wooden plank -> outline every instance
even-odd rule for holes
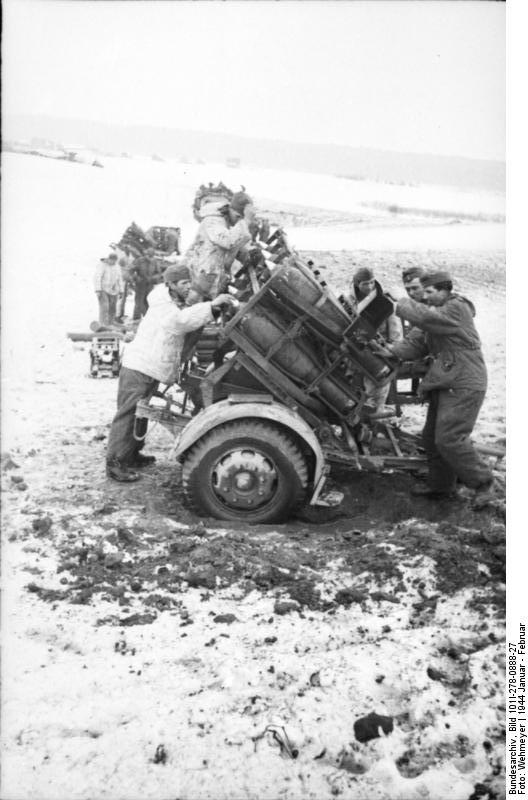
[[[403,454],[392,429],[389,424],[385,423],[384,427],[386,430],[395,452],[398,457],[403,457]]]

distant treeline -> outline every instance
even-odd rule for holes
[[[505,215],[480,212],[465,212],[456,210],[434,209],[411,207],[403,206],[381,202],[370,202],[360,204],[366,207],[387,211],[394,214],[419,216],[429,218],[434,218],[449,219],[480,222],[488,222],[505,223]]]
[[[160,128],[152,126],[136,126],[114,125],[98,122],[55,118],[36,115],[20,115],[4,119],[4,135],[9,138],[26,139],[39,136],[58,141],[82,141],[85,147],[108,153],[120,154],[124,152],[150,156],[154,151],[162,158],[181,158],[183,153],[195,161],[199,159],[223,163],[229,158],[239,160],[242,167],[251,165],[282,170],[293,170],[334,175],[347,175],[362,179],[396,183],[448,185],[472,189],[505,191],[505,166],[503,162],[424,154],[401,153],[340,145],[300,143],[243,137],[228,134]]]

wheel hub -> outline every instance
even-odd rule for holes
[[[233,451],[225,456],[216,465],[213,471],[213,488],[216,494],[226,503],[236,508],[247,509],[257,508],[270,500],[276,491],[277,475],[275,467],[271,460],[258,451],[247,449]]]

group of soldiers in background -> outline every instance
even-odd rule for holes
[[[100,260],[95,269],[94,286],[99,306],[99,323],[104,326],[110,326],[123,321],[126,301],[130,292],[134,291],[134,308],[132,316],[133,321],[139,321],[147,310],[147,297],[153,287],[161,282],[164,270],[180,255],[180,228],[154,227],[145,232],[133,222],[126,230],[118,244],[112,244],[110,254]]]
[[[221,182],[217,185],[200,186],[193,202],[193,214],[200,224],[194,240],[183,259],[192,273],[192,289],[190,302],[209,300],[225,290],[229,281],[231,268],[236,258],[243,260],[247,257],[247,245],[258,233],[265,235],[267,222],[256,220],[251,199],[244,191],[233,192]],[[153,288],[163,280],[163,274],[167,267],[180,261],[180,229],[157,226],[144,231],[133,222],[126,230],[118,244],[111,245],[112,252],[100,260],[95,272],[95,289],[99,304],[99,323],[107,327],[123,321],[126,300],[130,289],[134,291],[133,321],[138,321],[145,315],[148,305],[147,297]]]

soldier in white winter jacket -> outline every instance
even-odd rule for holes
[[[244,247],[251,239],[251,234],[247,224],[254,218],[254,211],[251,199],[243,192],[237,192],[230,201],[227,197],[204,202],[199,211],[201,221],[194,242],[185,255],[191,269],[194,288],[201,293],[203,298],[211,298],[225,290],[230,276],[231,267],[237,256],[243,257]]]
[[[121,268],[117,262],[117,255],[113,252],[106,258],[100,259],[95,271],[94,280],[94,287],[99,305],[99,322],[103,325],[110,325],[115,322],[116,316],[117,302],[123,293],[124,289],[124,285],[121,272]]]
[[[186,265],[172,265],[164,272],[164,283],[154,288],[149,296],[149,308],[138,328],[135,339],[126,346],[118,385],[117,410],[109,435],[106,459],[107,475],[117,481],[136,481],[140,476],[131,468],[145,466],[154,462],[156,458],[140,454],[148,420],[140,420],[142,441],[134,438],[135,412],[138,401],[150,397],[161,383],[169,385],[177,381],[183,344],[186,333],[196,330],[214,319],[222,306],[233,304],[233,298],[226,294],[219,295],[212,302],[202,302],[186,307],[185,302],[191,286],[191,273]]]

